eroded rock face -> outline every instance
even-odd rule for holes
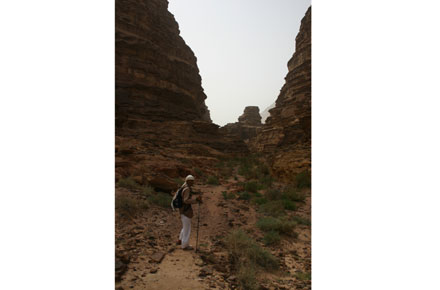
[[[198,120],[211,121],[205,102],[206,97],[201,86],[201,79],[194,54],[181,37],[178,25],[172,14],[168,12],[168,2],[164,0],[116,0],[116,7],[116,85],[116,122],[118,126],[124,126],[127,121],[139,119],[159,120]]]
[[[256,136],[262,126],[261,120],[261,116],[259,112],[259,108],[256,106],[249,106],[245,108],[245,109],[242,115],[238,118],[238,122],[234,123],[230,123],[221,128],[220,127],[220,131],[226,135],[231,137],[240,139],[246,142]]]
[[[288,73],[285,79],[286,81],[277,99],[275,108],[270,110],[270,115],[258,136],[253,141],[251,146],[255,151],[262,152],[269,156],[272,163],[272,169],[275,174],[283,179],[288,180],[298,173],[305,170],[310,170],[311,166],[311,8],[310,6],[301,22],[300,30],[296,38],[296,50],[292,57],[288,63]]]
[[[129,176],[135,177],[143,184],[151,184],[155,189],[170,192],[177,184],[174,179],[192,173],[195,167],[202,168],[216,162],[216,158],[228,153],[247,152],[247,148],[243,141],[224,136],[219,131],[219,126],[212,123],[205,102],[206,96],[201,85],[201,79],[194,54],[181,37],[177,22],[169,11],[167,0],[116,0],[116,106],[115,110],[116,114],[116,179]]]
[[[238,119],[240,124],[244,125],[261,126],[261,115],[260,115],[258,106],[249,106],[245,108],[244,112]]]

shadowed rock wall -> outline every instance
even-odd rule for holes
[[[167,0],[116,0],[116,33],[115,37],[116,45],[116,95],[115,100],[116,140],[116,179],[131,176],[141,183],[149,183],[158,190],[171,191],[177,184],[173,179],[193,172],[195,167],[200,168],[216,162],[216,158],[227,153],[238,153],[249,152],[243,141],[222,135],[218,130],[219,126],[212,123],[205,102],[206,97],[201,84],[201,79],[194,54],[181,37],[177,22],[169,11]]]
[[[270,161],[274,174],[286,180],[290,180],[294,175],[302,171],[311,169],[311,8],[310,6],[301,22],[300,30],[296,38],[296,50],[292,57],[288,63],[288,73],[285,79],[286,81],[277,99],[275,108],[270,110],[270,115],[258,136],[252,142],[251,146],[253,150],[264,153]]]

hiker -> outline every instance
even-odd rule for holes
[[[202,202],[201,196],[197,196],[194,200],[192,197],[193,194],[192,187],[194,183],[194,178],[192,175],[188,175],[185,179],[185,183],[182,186],[182,206],[179,210],[181,216],[182,224],[182,229],[180,233],[179,238],[177,245],[181,245],[183,250],[193,250],[193,247],[189,245],[189,242],[191,230],[191,219],[193,216],[192,204]]]

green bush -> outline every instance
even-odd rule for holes
[[[278,201],[269,201],[259,206],[259,211],[264,214],[269,216],[278,217],[284,215],[285,213],[284,203],[280,200],[276,200]]]
[[[209,176],[207,180],[207,183],[211,185],[218,185],[220,184],[218,178],[215,176]]]
[[[270,231],[266,233],[263,239],[264,244],[267,245],[271,245],[278,244],[280,241],[280,236],[278,232],[276,231]]]
[[[273,188],[272,188],[268,190],[267,191],[265,194],[266,198],[273,201],[281,199],[282,195],[282,192],[277,189]]]
[[[201,169],[197,167],[194,168],[194,172],[196,176],[196,177],[201,178],[203,175],[203,173]]]
[[[131,190],[135,190],[140,188],[141,187],[131,176],[129,177],[119,179],[119,180],[117,184],[119,187],[123,187]]]
[[[251,195],[250,193],[245,191],[246,192],[242,192],[238,193],[239,198],[237,199],[242,200],[249,200],[251,199]]]
[[[305,225],[307,226],[311,226],[311,220],[306,218],[304,218],[297,216],[293,216],[292,219],[293,220],[297,222],[299,224]]]
[[[287,199],[283,199],[282,201],[284,208],[284,209],[288,210],[293,211],[297,210],[297,206],[295,202],[292,201]]]
[[[295,176],[295,183],[298,188],[310,188],[311,186],[311,172],[307,170],[305,171],[304,171]]]
[[[183,185],[185,181],[181,178],[176,178],[175,177],[174,182],[178,184],[179,187]]]
[[[225,200],[235,199],[233,198],[235,198],[235,194],[232,192],[227,193],[226,191],[222,191],[222,195]]]
[[[266,203],[267,203],[267,199],[263,197],[258,197],[254,199],[254,202],[258,205],[262,205]]]
[[[260,189],[264,189],[269,188],[271,187],[273,182],[273,178],[269,175],[263,175],[258,178],[260,182]]]
[[[311,273],[297,272],[294,276],[298,279],[303,281],[307,281],[311,280]]]
[[[138,200],[132,197],[125,195],[117,195],[115,199],[115,211],[121,213],[119,214],[128,215],[133,215],[141,211],[149,208],[148,202],[142,200]]]
[[[259,187],[259,186],[258,182],[254,181],[250,181],[245,184],[245,190],[249,192],[253,192],[254,193],[258,191]]]
[[[304,202],[306,197],[305,194],[300,193],[297,189],[291,186],[288,186],[284,191],[282,195],[283,198],[286,199],[297,202]]]
[[[269,270],[278,268],[279,264],[276,258],[266,250],[262,248],[254,241],[242,230],[238,229],[233,231],[227,236],[225,240],[225,244],[227,248],[229,256],[232,262],[236,267],[244,262],[250,263],[252,265],[258,265],[264,268]]]
[[[233,172],[233,168],[228,167],[224,167],[220,169],[220,175],[225,178],[227,178],[231,176]]]
[[[238,267],[237,279],[241,289],[246,290],[255,290],[259,289],[256,277],[256,271],[255,266],[247,264],[243,264]]]
[[[141,188],[141,194],[148,197],[149,196],[154,194],[155,192],[153,188],[151,186],[147,185]]]
[[[273,231],[284,234],[288,235],[292,234],[293,231],[297,224],[295,221],[282,220],[272,217],[262,217],[264,218],[260,218],[257,222],[257,227],[261,229],[262,231],[267,232]]]
[[[278,268],[279,267],[279,263],[277,259],[268,251],[262,248],[258,245],[254,243],[252,247],[249,250],[249,255],[251,259],[255,259],[255,262],[261,267],[267,270],[273,270]]]
[[[166,208],[170,207],[172,199],[172,196],[169,194],[161,192],[157,192],[159,193],[153,194],[151,195],[147,198],[150,203]]]

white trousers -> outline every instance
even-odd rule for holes
[[[181,245],[183,249],[189,245],[190,234],[191,232],[191,219],[182,214],[181,215],[182,225],[182,229],[180,233],[179,238],[181,240],[182,244]]]

